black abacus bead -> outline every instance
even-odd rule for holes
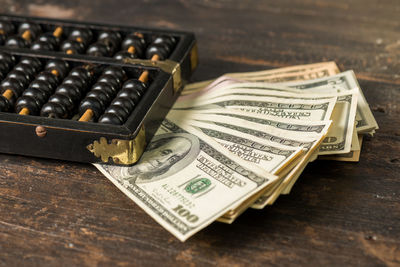
[[[0,75],[3,77],[0,79],[3,79],[7,74],[9,70],[9,67],[7,63],[5,62],[0,61]]]
[[[139,37],[134,34],[130,34],[124,39],[121,45],[121,49],[124,50],[128,50],[131,46],[135,47],[135,52],[139,57],[143,57],[144,49],[145,51],[146,44],[144,39]]]
[[[55,50],[55,46],[52,44],[48,42],[42,41],[35,41],[31,46],[30,48],[33,50],[40,51],[51,51]]]
[[[139,102],[141,95],[137,90],[131,89],[124,89],[120,91],[119,92],[117,95],[118,98],[127,98],[131,99],[136,105]]]
[[[55,93],[57,94],[61,94],[66,95],[70,98],[74,104],[78,102],[81,98],[82,97],[82,93],[81,89],[77,86],[72,84],[68,84],[62,83],[61,85],[56,88]]]
[[[80,54],[84,53],[85,49],[85,45],[82,43],[75,40],[67,40],[62,43],[60,48],[62,52],[67,52],[68,50],[72,51],[73,54]]]
[[[68,117],[70,115],[74,108],[74,103],[71,97],[67,95],[63,94],[60,94],[56,93],[58,94],[54,94],[49,98],[48,102],[51,103],[58,103],[64,107],[67,111],[66,117]]]
[[[104,107],[102,103],[99,99],[91,97],[85,97],[82,101],[79,106],[79,113],[81,117],[88,109],[91,109],[93,112],[93,119],[96,120],[97,120],[103,111],[104,109]]]
[[[44,91],[43,91],[38,88],[30,87],[24,91],[22,95],[23,96],[28,96],[36,99],[40,104],[40,106],[44,104],[47,100],[48,98],[48,94]],[[18,103],[18,100],[17,101]]]
[[[158,55],[160,60],[164,60],[169,57],[168,56],[170,51],[166,44],[152,44],[147,48],[146,53],[146,57],[147,59],[151,59],[154,55]]]
[[[5,43],[6,39],[7,38],[5,34],[1,34],[0,32],[0,44],[2,47]]]
[[[25,64],[20,62],[15,66],[13,70],[17,70],[23,72],[28,76],[30,80],[33,79],[36,73],[36,69],[31,65]]]
[[[116,88],[111,85],[107,83],[101,82],[97,82],[92,86],[91,91],[101,91],[107,94],[109,98],[113,98],[116,94],[117,92]]]
[[[125,109],[127,113],[131,113],[135,106],[135,103],[131,100],[127,98],[117,98],[113,100],[111,104],[113,106],[119,106]]]
[[[68,113],[64,106],[58,103],[51,103],[47,102],[49,103],[44,104],[41,110],[40,114],[43,118],[44,117],[63,118],[64,119],[68,117]]]
[[[9,70],[10,69],[11,69],[13,65],[14,65],[16,61],[15,57],[7,53],[0,53],[0,60],[1,62],[5,62],[7,65]]]
[[[115,54],[113,58],[117,60],[131,59],[135,59],[139,57],[136,54],[127,52],[128,51],[119,51],[119,52]]]
[[[112,99],[109,97],[107,93],[103,91],[95,90],[96,91],[91,90],[85,97],[86,98],[94,98],[98,99],[101,103],[103,108],[101,109],[104,110],[106,106],[110,103]]]
[[[106,56],[110,55],[111,50],[110,49],[106,44],[97,42],[97,43],[90,45],[86,52],[86,54],[93,56]]]
[[[28,73],[21,70],[15,69],[12,70],[12,71],[8,73],[7,77],[15,79],[20,81],[23,86],[24,87],[25,87],[29,84],[30,80],[29,74]]]
[[[112,56],[118,49],[118,43],[111,39],[107,38],[108,39],[99,40],[98,43],[100,43],[105,44],[108,49],[108,53],[105,55],[110,56]]]
[[[63,81],[62,83],[65,84],[70,84],[78,87],[82,91],[87,91],[85,90],[88,84],[89,83],[85,80],[77,76],[74,76],[68,75]]]
[[[29,110],[29,114],[32,115],[36,115],[40,110],[41,102],[40,104],[38,100],[36,97],[26,96],[21,96],[21,98],[20,96],[16,102],[15,107],[16,114],[17,113],[19,113],[23,108],[27,108]]]
[[[92,41],[93,35],[93,34],[90,29],[82,28],[75,28],[69,35],[68,39],[73,40],[77,40],[77,38],[79,38],[81,39],[84,46],[86,46]]]
[[[0,96],[0,112],[6,112],[10,110],[11,105],[8,99],[1,95]]]
[[[24,91],[24,94],[25,93],[30,90],[35,89],[36,91],[36,89],[42,92],[46,99],[53,93],[54,89],[55,88],[51,86],[51,84],[45,81],[41,80],[34,80],[29,86],[27,90]]]
[[[112,39],[117,42],[120,42],[121,38],[121,36],[119,32],[113,31],[101,31],[98,36],[98,40],[111,39]]]
[[[38,70],[42,67],[42,63],[39,59],[32,57],[25,57],[21,58],[19,63],[29,65],[35,69],[35,71],[40,71]]]
[[[90,83],[93,77],[92,77],[93,75],[92,74],[88,69],[81,66],[80,66],[72,69],[68,75],[69,76],[78,77],[84,80],[88,83]]]
[[[4,93],[5,90],[10,89],[13,93],[13,100],[19,96],[24,90],[23,84],[20,81],[13,78],[7,78],[3,80],[0,85],[2,89],[2,93]]]
[[[118,88],[121,86],[122,81],[117,77],[110,74],[103,74],[98,78],[97,82],[103,82],[111,84],[113,87]]]
[[[104,31],[100,32],[97,38],[99,40],[107,39],[109,38],[113,39],[117,41],[121,41],[121,34],[119,32],[113,31]]]
[[[8,38],[5,43],[5,46],[13,48],[24,48],[28,46],[28,42],[20,36],[12,36]]]
[[[69,69],[69,65],[66,61],[57,59],[54,59],[47,61],[45,68],[46,70],[50,70],[50,71],[54,69],[55,70],[59,73],[59,76],[64,77],[68,73]]]
[[[113,54],[116,50],[117,50],[121,41],[121,36],[119,32],[111,31],[104,31],[100,33],[98,37],[98,41],[99,41],[106,44],[108,46],[109,46]]]
[[[47,82],[54,88],[58,85],[59,81],[59,77],[51,73],[51,71],[42,71],[36,76],[36,80],[41,80]]]
[[[122,89],[132,89],[137,90],[142,96],[146,90],[147,87],[146,84],[141,81],[137,79],[130,79],[123,84]]]
[[[124,120],[117,115],[118,114],[110,113],[106,113],[101,116],[98,121],[99,123],[115,125],[122,125],[124,121],[122,121]]]
[[[116,77],[120,80],[122,81],[126,80],[127,76],[125,71],[120,67],[114,66],[110,66],[106,68],[105,68],[102,74],[108,74]]]
[[[175,46],[176,40],[174,37],[170,36],[164,36],[166,35],[157,37],[153,40],[152,44],[165,44],[171,49]]]
[[[57,47],[60,41],[61,40],[57,37],[52,34],[54,33],[47,32],[43,34],[38,37],[37,41],[49,43],[54,47]]]
[[[18,30],[19,33],[22,34],[26,31],[29,30],[31,34],[31,39],[36,39],[36,38],[42,31],[41,27],[38,24],[30,22],[24,22],[19,25]]]
[[[14,25],[10,22],[4,21],[0,21],[0,30],[1,30],[7,35],[9,35],[15,33],[15,29]]]
[[[107,108],[104,114],[111,114],[109,113],[115,114],[119,117],[120,117],[122,122],[124,122],[126,120],[130,113],[127,112],[123,107],[114,105],[111,105],[111,106]]]

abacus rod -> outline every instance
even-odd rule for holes
[[[135,32],[134,35],[138,37],[143,39],[144,37],[144,35],[143,34],[139,32]]]
[[[31,38],[31,32],[29,30],[25,30],[27,31],[24,31],[22,35],[20,36],[27,41],[29,41]]]
[[[134,46],[130,46],[127,51],[128,52],[132,54],[134,54],[136,49],[135,48]]]
[[[91,109],[87,109],[83,115],[79,118],[79,121],[83,121],[87,122],[88,121],[92,118],[94,114],[92,110]]]
[[[139,80],[144,83],[146,83],[148,80],[149,71],[147,70],[143,72],[142,73],[138,79]],[[151,59],[151,61],[155,61],[159,60],[159,55],[155,54],[154,54]]]
[[[29,115],[30,112],[28,108],[25,107],[24,109],[23,107],[19,113],[19,115]]]
[[[57,38],[61,36],[63,31],[63,28],[59,26],[53,31],[53,36],[57,37]]]
[[[8,89],[7,89],[3,92],[3,96],[9,100],[11,99],[14,94],[12,90]]]
[[[53,75],[58,76],[59,74],[59,73],[56,69],[52,69],[51,72]]]

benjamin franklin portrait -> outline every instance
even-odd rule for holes
[[[174,174],[188,165],[195,160],[200,151],[198,138],[193,135],[184,133],[174,134],[170,133],[155,136],[148,145],[140,160],[135,165],[128,167],[116,168],[108,171],[113,172],[124,180],[133,183],[147,183],[162,179]]]

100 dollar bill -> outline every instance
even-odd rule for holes
[[[190,102],[180,103],[176,103],[173,108],[178,110],[203,109],[217,108],[238,109],[243,111],[263,114],[277,117],[302,120],[329,120],[336,102],[337,97],[326,98],[319,100],[289,99],[285,99],[273,97],[245,96],[240,96],[240,100],[235,96],[223,96],[203,101],[198,101],[194,100]]]
[[[339,73],[339,70],[335,62],[320,62],[322,63],[317,63],[285,67],[261,71],[252,72],[236,73],[230,73],[223,75],[226,76],[256,82],[256,81],[263,82],[281,82],[300,81],[313,79],[325,77],[333,75]],[[203,90],[205,87],[210,86],[210,84],[214,82],[214,80],[207,80],[209,81],[204,81],[190,84],[186,85],[182,91],[182,95],[192,94]]]
[[[280,143],[274,143],[267,139],[263,139],[257,136],[257,134],[253,135],[251,130],[245,132],[235,130],[235,127],[227,128],[216,124],[190,120],[189,124],[226,147],[231,151],[247,161],[255,163],[259,166],[283,178],[295,168],[304,161],[303,159],[297,160],[304,155],[300,154],[299,147],[282,147]],[[253,201],[240,203],[235,207],[225,214],[218,220],[224,222],[230,222],[237,217],[258,198],[257,196]],[[326,131],[309,140],[309,148],[305,149],[311,153],[316,149],[326,133]],[[281,181],[277,180],[276,183],[277,187],[272,187],[269,191],[268,195],[275,191],[274,189],[279,188]],[[304,158],[306,163],[308,158]],[[280,170],[275,166],[280,166]],[[257,159],[263,159],[264,161]]]
[[[304,157],[298,162],[296,157],[295,165],[286,165],[285,173],[283,172],[286,183],[288,183],[295,176],[297,172],[292,173],[292,169],[298,170],[304,168],[308,161],[311,154],[318,148],[328,129],[328,127],[324,127],[324,131],[312,137],[302,134],[304,127],[298,128],[298,125],[293,125],[292,130],[299,129],[298,134],[293,134],[271,133],[257,127],[250,126],[245,123],[240,123],[240,126],[236,125],[239,123],[232,124],[222,123],[221,122],[229,120],[221,120],[212,122],[205,123],[201,121],[197,121],[186,117],[182,117],[192,125],[209,136],[215,139],[220,143],[223,139],[234,149],[235,144],[247,144],[248,147],[256,147],[261,145],[259,144],[273,144],[271,145],[261,147],[274,147],[273,143],[277,145],[286,144],[284,145],[290,146],[284,150],[277,151],[274,153],[287,153],[292,145],[293,149],[300,147],[304,148],[307,152],[306,157]],[[242,213],[252,202],[247,202],[247,204],[242,203],[227,213],[218,220],[229,223]],[[266,192],[266,197],[261,197],[257,207],[258,208],[265,206],[269,200],[270,195],[276,191],[274,189],[279,188],[279,180],[275,187],[273,187]],[[251,152],[258,151],[251,149],[247,152]],[[244,153],[243,157],[246,157],[246,153]],[[277,159],[283,156],[281,156],[275,158]],[[287,176],[289,172],[291,176]],[[325,122],[329,125],[330,122]]]
[[[237,203],[245,200],[274,181],[277,177],[255,166],[251,165],[227,151],[216,142],[200,132],[196,132],[190,127],[183,128],[169,120],[165,119],[138,163],[130,167],[122,167],[109,165],[95,164],[98,169],[112,182],[131,199],[159,223],[179,239],[183,241],[215,220],[229,210]]]
[[[302,82],[284,83],[283,85],[303,90],[307,90],[311,88],[315,91],[316,88],[321,88],[321,92],[327,87],[350,90],[357,87],[358,89],[360,87],[355,76],[354,72],[350,70],[350,71],[343,72],[333,76],[318,79],[309,81]],[[378,129],[378,125],[361,90],[360,89],[359,94],[357,106],[358,119],[356,127],[358,133],[372,133],[376,129]]]
[[[327,132],[331,123],[331,120],[312,121],[308,121],[292,119],[284,119],[277,117],[262,114],[258,114],[232,109],[202,109],[198,110],[184,111],[186,112],[180,116],[188,120],[203,120],[215,122],[215,116],[220,116],[226,122],[229,122],[231,118],[235,118],[245,120],[249,122],[259,123],[259,124],[271,126],[279,129],[305,133],[316,134],[314,133],[320,134],[323,132]]]
[[[277,175],[282,172],[282,170],[288,166],[288,164],[302,153],[302,148],[287,146],[256,137],[250,134],[239,132],[233,129],[229,128],[213,123],[195,120],[195,117],[188,117],[180,112],[169,113],[174,120],[175,121],[183,121],[213,139],[229,150],[232,153],[238,156],[244,160],[257,165],[267,171]]]
[[[233,99],[239,100],[246,96],[261,97],[273,97],[287,99],[292,102],[295,100],[304,99],[318,100],[333,97],[337,97],[337,101],[332,114],[333,125],[320,149],[320,154],[342,154],[350,152],[357,104],[357,88],[351,90],[338,93],[322,94],[309,94],[303,93],[301,94],[290,91],[278,91],[271,89],[270,84],[258,83],[257,87],[253,84],[245,83],[240,83],[238,84],[233,84],[215,91],[209,95],[205,95],[199,99],[187,99],[186,101],[177,103],[177,107],[188,105],[194,105],[191,103],[195,102],[197,106],[199,102],[211,102],[225,96],[229,96]],[[207,99],[208,96],[212,99]]]

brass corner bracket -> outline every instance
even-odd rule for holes
[[[134,139],[130,140],[112,139],[110,143],[105,137],[101,137],[98,142],[96,139],[93,143],[88,145],[87,149],[95,155],[96,157],[101,158],[102,162],[108,163],[110,157],[115,164],[128,165],[132,164],[138,161],[143,152],[145,148],[146,141],[145,140],[145,131],[143,125]]]

